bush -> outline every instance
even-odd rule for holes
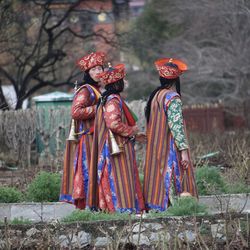
[[[27,198],[29,201],[40,202],[49,202],[58,201],[60,190],[60,185],[61,179],[59,174],[41,171],[32,182],[28,187],[27,192]]]
[[[173,204],[173,205],[169,207],[166,211],[160,212],[156,210],[150,210],[148,216],[147,214],[147,218],[163,217],[168,216],[179,216],[202,215],[207,214],[207,208],[205,205],[201,204],[199,204],[196,198],[192,197],[179,197]]]
[[[170,206],[168,210],[167,209],[168,214],[175,216],[183,216],[192,215],[205,214],[207,213],[206,208],[206,206],[198,203],[198,201],[193,197],[180,197],[174,202],[173,206]]]
[[[208,195],[225,193],[226,190],[224,181],[221,175],[219,170],[217,168],[213,167],[204,166],[204,167],[197,168],[195,173],[196,177],[196,181],[199,195]]]
[[[250,193],[250,187],[245,184],[241,182],[237,182],[239,183],[227,183],[226,186],[226,193],[231,194],[247,193]]]
[[[15,188],[11,187],[0,187],[0,203],[16,203],[22,201],[23,201],[23,194]]]

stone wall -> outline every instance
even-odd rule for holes
[[[49,224],[19,225],[8,225],[8,223],[0,226],[0,249],[52,249],[118,249],[222,249],[226,246],[232,249],[249,249],[249,221],[247,215],[233,214],[226,216],[179,217],[147,219],[143,218],[124,220],[112,221],[82,222],[65,224],[55,221]]]

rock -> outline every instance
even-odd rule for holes
[[[187,240],[188,242],[192,242],[195,241],[196,237],[196,234],[193,232],[189,230],[186,230],[186,231],[179,233],[178,236],[182,241],[186,241]]]
[[[69,244],[68,238],[64,235],[60,235],[59,238],[59,243],[61,248],[67,248]]]
[[[26,232],[26,235],[29,237],[35,236],[34,235],[41,232],[35,228],[32,228],[30,229]]]
[[[141,233],[142,232],[143,232],[147,229],[144,227],[144,223],[141,224],[141,229],[140,227],[140,223],[135,223],[137,224],[133,224],[135,225],[132,231],[134,233],[139,233],[139,229]]]
[[[79,231],[77,237],[75,234],[73,237],[72,241],[72,245],[73,247],[82,248],[90,244],[91,242],[91,236],[90,234],[83,231]]]
[[[166,233],[162,231],[163,232],[157,232],[157,233],[155,232],[151,233],[149,237],[150,242],[157,242],[165,240],[163,241],[169,241],[171,237],[169,233],[167,231]]]
[[[149,238],[145,235],[144,234],[140,234],[140,240],[139,238],[139,234],[134,234],[136,235],[131,235],[130,239],[129,237],[131,243],[135,244],[136,246],[138,242],[138,238],[139,240],[139,245],[145,245],[149,246],[150,244]]]
[[[0,241],[0,249],[2,250],[6,249],[5,241],[1,240]]]
[[[145,227],[149,229],[154,231],[158,231],[164,228],[162,224],[158,223],[147,223],[143,225],[145,226]]]
[[[110,238],[106,237],[97,237],[96,240],[95,247],[106,247],[112,242]]]
[[[224,225],[222,224],[212,224],[211,227],[211,233],[213,238],[219,238],[221,237],[217,235],[222,234],[224,233]]]
[[[117,228],[117,226],[111,226],[113,227],[109,227],[109,228],[111,231],[115,231]]]

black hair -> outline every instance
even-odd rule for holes
[[[175,85],[177,93],[181,96],[180,87],[180,79],[179,77],[172,79],[170,79],[164,78],[160,76],[159,78],[161,86],[157,87],[151,94],[147,102],[145,109],[145,116],[148,124],[149,121],[151,109],[151,104],[154,97],[157,93],[159,91],[162,89],[166,89],[170,88],[174,85]]]
[[[109,95],[114,94],[118,94],[122,92],[124,88],[124,81],[125,80],[121,79],[116,82],[111,84],[106,85],[105,87],[106,91],[102,94],[100,99],[99,100],[98,107],[100,103],[103,105],[105,105],[107,99]]]

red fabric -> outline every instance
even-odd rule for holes
[[[155,63],[156,69],[158,70],[161,77],[169,79],[174,79],[178,77],[184,72],[187,70],[187,65],[182,61],[177,59],[169,58],[165,58],[155,61]],[[170,63],[177,65],[177,68],[165,64]]]
[[[100,209],[105,210],[103,211],[115,212],[115,209],[112,200],[112,191],[111,193],[109,178],[107,165],[105,165],[102,177],[101,178],[99,186],[99,205]]]
[[[112,98],[109,102],[108,100],[105,106],[104,117],[106,125],[111,131],[124,137],[128,137],[132,135],[133,133],[133,131],[132,127],[123,122],[122,120],[120,108],[120,100],[117,98]]]
[[[72,118],[76,120],[87,120],[95,117],[96,105],[97,104],[93,105],[93,101],[91,99],[90,93],[87,87],[83,87],[83,88],[78,91],[80,92],[77,92],[74,98],[71,111],[72,115]]]
[[[114,67],[115,68],[111,67],[106,71],[100,74],[99,75],[101,81],[106,85],[117,82],[125,77],[125,65],[123,64],[119,64]]]
[[[82,165],[82,161],[81,157],[78,157],[78,158],[75,171],[73,187],[74,187],[73,192],[73,198],[75,201],[75,206],[80,209],[84,209],[86,204],[85,205],[86,199],[84,189],[83,180]],[[77,155],[82,155],[82,145],[84,138],[85,137],[81,137],[78,150],[79,150],[79,154]]]
[[[102,52],[92,52],[92,53],[81,58],[76,62],[76,64],[81,70],[85,71],[99,65],[101,66],[104,65],[105,58],[105,54]]]
[[[136,122],[128,107],[124,101],[122,101],[123,109],[125,115],[127,119],[129,126],[135,126],[136,124]]]

